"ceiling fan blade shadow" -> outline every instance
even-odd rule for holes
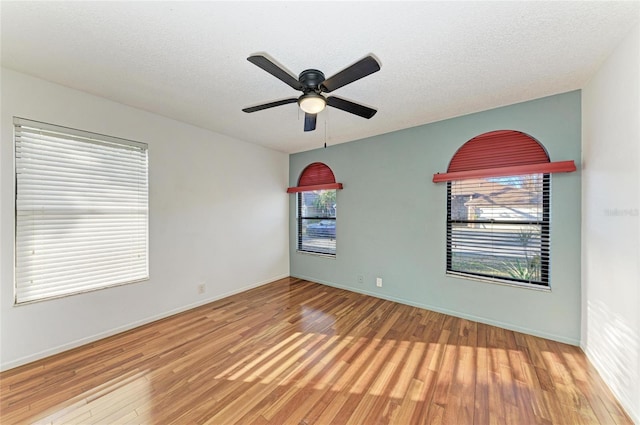
[[[304,131],[306,132],[315,130],[316,128],[316,124],[317,114],[313,114],[305,113]]]
[[[262,110],[279,106],[292,103],[296,103],[298,99],[296,98],[289,98],[291,99],[286,99],[272,102],[247,108],[244,108],[241,110],[247,113],[250,113]]]
[[[277,78],[296,90],[302,91],[304,87],[298,80],[287,71],[286,71],[264,56],[262,55],[254,55],[247,58],[248,61],[259,67]]]
[[[376,114],[377,110],[343,99],[337,97],[331,96],[326,99],[327,105],[359,116],[368,119],[372,118]]]
[[[348,67],[322,82],[320,86],[322,92],[328,93],[378,71],[380,70],[380,65],[373,56],[368,56]]]

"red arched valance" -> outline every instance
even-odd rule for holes
[[[454,155],[445,174],[435,173],[432,181],[440,182],[465,179],[539,173],[570,172],[577,170],[573,161],[551,162],[545,149],[537,140],[522,132],[511,130],[501,130],[485,133],[468,140]]]
[[[340,183],[336,183],[334,175],[332,171],[325,163],[316,162],[309,165],[304,169],[299,178],[297,187],[291,187],[287,189],[287,193],[293,193],[305,191],[335,189],[342,189],[343,185]]]

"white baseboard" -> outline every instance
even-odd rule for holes
[[[240,293],[290,276],[288,274],[284,274],[259,282],[241,287],[225,293],[216,295],[212,297],[187,305],[180,307],[155,315],[115,328],[48,349],[37,353],[14,360],[0,364],[0,371],[4,371],[36,361],[75,348],[130,330],[179,313]]]
[[[559,335],[544,332],[494,320],[483,317],[472,315],[467,313],[443,308],[427,304],[417,303],[414,301],[359,289],[313,278],[299,275],[290,275],[293,277],[303,279],[338,288],[395,302],[429,310],[453,316],[494,326],[556,341],[576,346],[581,345],[579,340]]]

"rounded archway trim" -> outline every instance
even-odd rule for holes
[[[551,162],[548,153],[542,144],[532,137],[523,132],[512,130],[497,130],[479,135],[471,139],[461,146],[451,159],[446,173],[436,173],[433,177],[434,182],[441,182],[473,178],[492,177],[526,174],[568,172],[576,171],[574,160],[568,161]]]
[[[337,183],[333,171],[326,164],[319,162],[315,162],[308,165],[302,172],[298,180],[298,186],[288,188],[286,193],[293,193],[305,191],[337,189],[342,189],[343,187],[342,183]]]

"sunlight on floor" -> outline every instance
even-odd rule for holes
[[[220,380],[251,382],[258,381],[263,385],[292,386],[299,389],[309,387],[314,390],[321,391],[329,388],[335,392],[347,391],[351,394],[359,394],[366,393],[372,396],[388,395],[397,399],[403,399],[409,391],[414,402],[424,401],[425,394],[422,389],[429,381],[443,358],[447,344],[416,342],[394,339],[341,337],[337,335],[327,335],[320,333],[307,333],[295,332],[275,345],[257,355],[252,354],[236,362],[214,377]],[[473,358],[473,348],[463,351],[463,358],[468,360]],[[349,362],[356,354],[359,359],[357,365]],[[416,372],[420,378],[415,382]],[[464,377],[458,378],[464,381]]]
[[[37,425],[71,423],[91,424],[98,423],[126,423],[129,419],[138,423],[151,422],[149,415],[151,408],[151,399],[152,387],[148,376],[149,371],[127,373],[100,386],[88,390],[71,400],[66,401],[48,410],[45,417],[32,423]]]

